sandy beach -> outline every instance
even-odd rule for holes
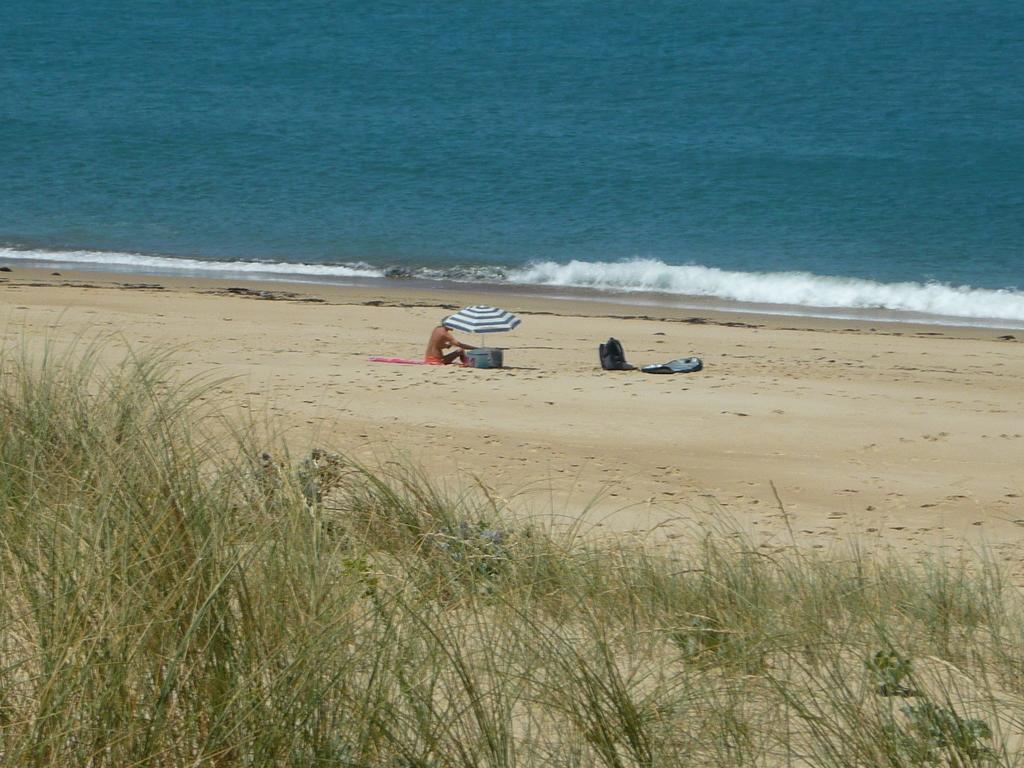
[[[1020,577],[1019,546],[1024,535],[1024,438],[1021,333],[1002,330],[722,313],[552,298],[541,295],[414,287],[399,281],[366,287],[282,284],[17,269],[0,276],[0,320],[8,353],[22,345],[114,334],[106,353],[171,349],[179,374],[227,377],[209,395],[229,409],[239,407],[284,436],[294,454],[318,445],[367,461],[413,460],[451,489],[484,485],[519,513],[581,517],[589,528],[672,536],[677,525],[710,516],[730,517],[769,546],[793,535],[804,545],[826,548],[853,535],[920,552],[990,544]],[[429,329],[451,310],[483,300],[521,314],[521,328],[487,342],[506,347],[504,370],[485,370],[371,363],[369,355],[421,357]],[[596,346],[611,335],[622,340],[629,362],[639,365],[697,354],[706,366],[700,373],[665,376],[600,370]]]

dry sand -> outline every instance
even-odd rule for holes
[[[208,372],[231,377],[213,396],[276,424],[296,453],[315,444],[367,458],[403,454],[456,486],[482,481],[521,512],[585,517],[589,526],[672,535],[672,523],[709,515],[730,516],[768,544],[793,536],[806,545],[824,547],[855,534],[920,552],[986,543],[1021,576],[1020,545],[1024,532],[1024,333],[1009,331],[745,315],[635,306],[510,293],[495,295],[398,283],[366,287],[287,285],[40,271],[17,268],[0,276],[0,318],[5,348],[110,331],[137,350],[173,348],[182,374]],[[522,327],[500,338],[507,368],[487,370],[368,363],[368,355],[421,356],[429,330],[451,309],[483,300],[519,312]],[[704,358],[704,372],[666,376],[600,371],[595,347],[612,334],[622,341],[631,363],[643,364],[692,355]]]

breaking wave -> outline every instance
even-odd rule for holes
[[[881,283],[865,279],[825,276],[804,272],[755,273],[730,271],[697,265],[674,266],[655,260],[635,259],[621,262],[540,262],[506,273],[507,281],[520,284],[573,287],[620,292],[649,292],[717,298],[740,302],[832,309],[882,309],[963,318],[1024,321],[1024,292],[1011,289],[985,289],[928,282]]]

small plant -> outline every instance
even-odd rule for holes
[[[912,671],[911,660],[902,657],[893,650],[885,651],[879,650],[870,659],[865,660],[865,666],[876,678],[879,682],[876,692],[882,696],[898,696],[905,697],[914,695],[914,691],[903,682],[910,676]]]
[[[353,470],[346,460],[339,454],[315,447],[298,467],[297,476],[307,505],[311,508],[323,503],[324,497],[341,484],[349,476],[353,474]],[[269,454],[262,454],[270,460]]]
[[[363,597],[376,598],[379,590],[379,577],[365,556],[341,557],[340,564],[343,571],[356,577],[364,589]]]
[[[685,655],[695,657],[707,654],[714,654],[718,652],[727,634],[714,618],[705,616],[693,616],[684,626],[670,634],[670,639]]]
[[[489,579],[494,579],[503,573],[512,560],[506,544],[508,536],[504,531],[489,527],[483,521],[472,524],[466,521],[461,521],[456,525],[447,525],[439,532],[430,536],[435,546],[457,563],[467,566],[477,575]]]
[[[951,709],[941,707],[927,700],[915,705],[906,705],[901,708],[909,722],[909,728],[903,735],[910,737],[907,742],[921,761],[937,763],[944,754],[953,766],[958,766],[977,762],[994,756],[993,750],[984,742],[992,737],[991,729],[985,721],[972,718],[963,718]]]

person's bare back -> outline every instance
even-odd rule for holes
[[[429,339],[425,354],[425,362],[432,364],[449,364],[458,359],[462,364],[466,364],[466,356],[464,350],[476,349],[475,347],[456,340],[448,328],[441,324],[434,328]],[[446,353],[445,350],[455,346],[456,350]]]

